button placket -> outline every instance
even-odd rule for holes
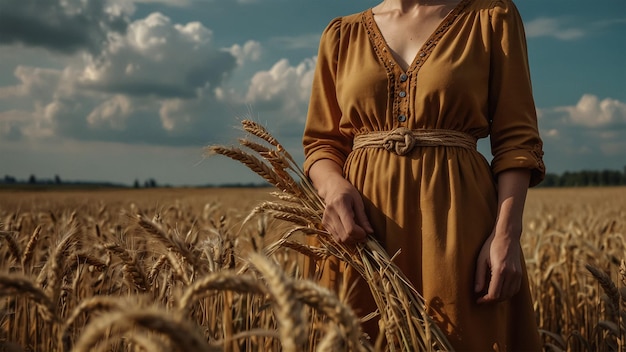
[[[407,92],[409,75],[406,73],[402,73],[399,77],[399,82],[398,86],[399,92],[397,93],[398,99],[400,99],[399,107],[401,108],[397,117],[397,121],[404,124],[407,120],[407,115],[406,113],[407,109],[407,105],[406,98],[408,94]]]
[[[361,21],[365,25],[369,39],[378,58],[388,73],[400,73],[400,76],[390,76],[389,85],[389,94],[388,98],[392,100],[392,113],[397,122],[403,123],[407,121],[409,113],[409,92],[416,90],[416,86],[417,74],[439,41],[456,20],[471,0],[461,0],[454,10],[448,14],[437,30],[431,35],[420,51],[415,61],[411,64],[406,73],[400,71],[389,51],[387,45],[374,20],[374,15],[372,9],[362,12]],[[414,76],[414,80],[409,80],[411,74]]]

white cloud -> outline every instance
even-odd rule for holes
[[[190,22],[185,25],[173,24],[169,18],[159,13],[152,13],[147,17],[131,23],[125,35],[118,35],[110,39],[110,43],[100,55],[90,58],[79,79],[80,84],[91,89],[137,96],[178,97],[192,97],[197,94],[197,90],[206,87],[217,87],[236,66],[236,58],[231,54],[215,46],[212,42],[212,32],[198,22]]]
[[[290,66],[288,60],[284,59],[277,62],[270,70],[257,72],[252,78],[246,97],[246,101],[256,108],[267,109],[276,109],[281,111],[285,114],[300,121],[304,121],[308,100],[310,97],[311,87],[316,59],[306,59],[296,66]]]
[[[125,121],[133,111],[131,100],[127,97],[122,95],[116,95],[97,106],[87,117],[87,121],[91,128],[101,127],[101,126],[105,125],[113,129],[122,130],[126,126]]]
[[[262,51],[261,44],[257,41],[252,40],[248,41],[242,46],[237,43],[225,50],[231,53],[237,60],[237,65],[241,66],[248,61],[258,61],[261,55]]]
[[[218,88],[214,90],[207,89],[202,90],[200,95],[193,99],[174,98],[161,100],[158,112],[161,127],[170,136],[175,136],[183,139],[189,139],[205,143],[209,140],[223,140],[223,136],[230,135],[234,131],[233,127],[236,123],[235,119],[237,109],[243,107],[243,98],[233,90]]]
[[[552,37],[561,40],[573,40],[584,36],[586,34],[582,29],[573,27],[568,27],[563,19],[555,18],[547,18],[543,17],[541,18],[537,18],[529,22],[525,23],[525,28],[526,34],[529,38],[538,37]]]
[[[621,169],[624,165],[624,156],[626,152],[626,104],[618,100],[609,98],[601,99],[592,94],[584,94],[575,105],[539,109],[541,134],[544,142],[545,162],[549,172],[562,172],[566,170],[591,169]]]
[[[70,55],[63,54],[50,60],[32,61],[12,66],[16,83],[0,86],[0,138],[5,140],[46,141],[72,140],[179,146],[200,146],[218,141],[226,142],[236,133],[237,117],[249,112],[273,127],[273,132],[288,138],[282,142],[299,146],[301,133],[309,97],[315,58],[306,59],[292,67],[287,60],[280,60],[269,69],[256,72],[249,64],[260,61],[263,49],[258,41],[250,40],[225,47],[216,44],[211,30],[199,22],[177,24],[162,13],[153,13],[127,24],[125,32],[109,30],[98,52],[83,50]],[[124,14],[135,12],[134,2],[127,0],[108,0],[108,11]],[[232,76],[237,77],[237,82],[230,82]]]
[[[17,140],[22,138],[22,128],[26,121],[32,121],[33,119],[32,114],[28,112],[24,111],[16,110],[10,110],[8,111],[0,112],[0,140]]]
[[[544,135],[550,137],[554,138],[558,138],[559,134],[559,132],[558,130],[553,128],[554,129],[550,129],[544,132]]]
[[[13,72],[18,83],[0,87],[0,103],[2,115],[0,134],[4,138],[69,138],[81,140],[122,141],[133,143],[188,145],[203,143],[221,134],[232,125],[223,124],[229,108],[243,105],[244,98],[226,86],[228,77],[238,68],[237,59],[243,63],[258,58],[260,46],[259,42],[249,41],[242,45],[224,49],[214,44],[211,31],[199,22],[176,24],[162,14],[154,13],[129,24],[125,34],[109,33],[109,40],[100,53],[93,54],[86,52],[68,57],[64,68],[56,69],[18,65]],[[236,52],[240,57],[232,56],[231,50]]]
[[[567,113],[570,121],[574,124],[589,127],[605,127],[613,125],[619,125],[626,126],[626,104],[618,100],[607,98],[600,100],[597,96],[589,94],[584,94],[575,106],[563,107],[557,109]]]
[[[37,97],[50,96],[51,93],[55,91],[59,83],[62,73],[61,71],[55,69],[21,66],[17,66],[14,72],[14,76],[21,82],[17,85],[4,87],[0,87],[0,99],[8,99],[22,97]]]

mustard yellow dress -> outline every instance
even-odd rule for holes
[[[541,182],[545,172],[530,79],[523,25],[517,9],[510,0],[463,0],[446,17],[424,45],[406,71],[396,63],[374,19],[372,9],[333,20],[322,34],[303,141],[306,158],[305,171],[317,160],[330,159],[343,166],[345,176],[362,194],[368,216],[375,230],[375,236],[391,255],[402,249],[395,261],[425,298],[431,313],[457,350],[484,351],[535,351],[541,349],[526,275],[520,292],[508,302],[478,306],[473,288],[477,256],[482,245],[493,229],[497,210],[496,175],[507,169],[520,168],[531,169],[531,186]],[[375,131],[390,131],[400,127],[411,129],[439,129],[461,131],[477,138],[490,137],[493,158],[491,164],[475,149],[445,146],[414,147],[408,154],[401,156],[381,148],[352,148],[355,136]],[[368,314],[367,298],[356,297],[354,307]],[[331,282],[342,275],[330,272],[325,277]]]

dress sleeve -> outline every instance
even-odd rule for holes
[[[515,5],[509,0],[494,1],[494,5],[491,11],[491,50],[489,104],[489,113],[491,128],[492,171],[495,176],[506,169],[522,168],[531,170],[530,186],[536,185],[542,181],[545,175],[545,167],[542,159],[543,155],[543,145],[538,131],[537,118],[532,91],[527,53],[526,40],[521,18]]]
[[[321,37],[317,61],[312,86],[312,90],[303,138],[303,144],[305,156],[304,170],[307,175],[312,164],[321,159],[330,159],[343,167],[346,159],[351,150],[351,141],[340,133],[340,121],[342,113],[337,100],[336,89],[337,65],[339,53],[341,18],[335,18],[326,28]]]

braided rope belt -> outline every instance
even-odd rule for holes
[[[371,132],[354,136],[353,150],[361,148],[382,148],[401,156],[408,154],[415,146],[443,146],[460,147],[475,150],[477,141],[475,137],[463,132],[453,130],[441,129],[423,129],[411,130],[405,127],[401,127],[391,131],[385,131]]]

